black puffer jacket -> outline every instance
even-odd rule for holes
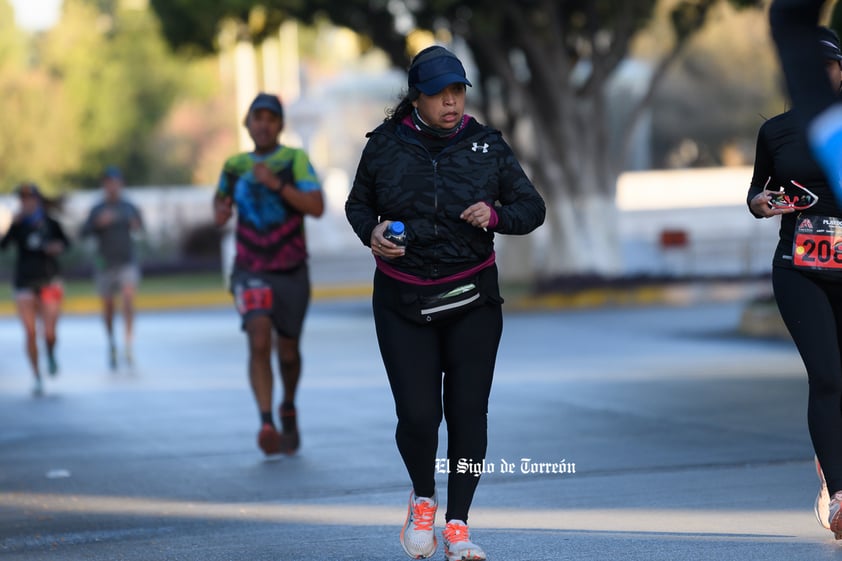
[[[412,128],[387,121],[369,134],[345,208],[349,223],[364,244],[369,245],[373,228],[382,220],[399,220],[405,223],[407,231],[406,255],[389,263],[403,272],[426,279],[435,279],[465,270],[486,260],[493,253],[493,234],[527,234],[542,224],[545,216],[545,203],[526,175],[500,132],[470,119],[461,133],[437,155],[432,156]],[[481,200],[495,207],[499,223],[487,231],[471,226],[460,218],[461,211]]]

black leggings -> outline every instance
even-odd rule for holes
[[[373,300],[374,317],[379,346],[395,402],[397,418],[396,442],[417,496],[430,497],[435,493],[436,454],[438,445],[438,431],[443,413],[447,424],[447,452],[451,469],[448,476],[446,520],[458,519],[467,522],[468,514],[479,478],[470,473],[456,474],[456,464],[459,458],[482,463],[487,449],[487,410],[497,352],[502,332],[502,309],[499,301],[492,301],[451,320],[421,324],[408,320],[390,305],[401,284],[378,272],[375,276]]]
[[[772,279],[775,297],[783,319],[799,351],[807,372],[809,387],[808,412],[808,426],[813,446],[822,467],[831,496],[837,491],[842,490],[842,283],[817,280],[793,269],[774,266]]]
[[[824,65],[825,61],[815,32],[824,0],[774,0],[770,8],[770,20],[771,32],[776,46],[794,111],[804,127],[817,115],[837,100],[829,81]]]

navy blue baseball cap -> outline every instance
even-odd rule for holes
[[[283,117],[283,106],[278,96],[276,95],[265,93],[259,93],[252,102],[249,108],[249,113],[263,109],[271,111],[281,117]]]
[[[103,178],[124,179],[120,168],[114,165],[110,165],[104,170],[103,174]]]
[[[441,46],[431,46],[419,52],[414,58],[410,66],[408,74],[408,85],[410,89],[415,89],[426,95],[435,95],[451,84],[456,83],[461,83],[472,87],[471,82],[467,79],[465,70],[461,62],[452,52]]]

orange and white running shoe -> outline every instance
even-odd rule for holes
[[[443,538],[445,555],[446,561],[482,561],[486,560],[486,554],[479,546],[470,541],[468,526],[462,520],[452,520],[447,523],[443,533]]]
[[[830,531],[834,533],[835,538],[838,540],[842,539],[842,491],[838,491],[830,498],[829,505],[829,512],[828,519]]]
[[[437,500],[434,494],[433,498],[415,497],[414,489],[410,494],[407,517],[400,535],[400,542],[407,555],[414,559],[423,559],[431,557],[435,552],[437,545],[437,541],[435,536],[434,525],[437,508]]]
[[[819,523],[826,529],[830,529],[829,518],[829,507],[830,499],[828,490],[824,476],[818,458],[815,457],[816,472],[820,481],[820,487],[814,506],[814,513]]]

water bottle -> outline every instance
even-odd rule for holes
[[[401,247],[406,247],[406,232],[404,223],[400,221],[394,221],[386,228],[383,237],[388,240]]]

